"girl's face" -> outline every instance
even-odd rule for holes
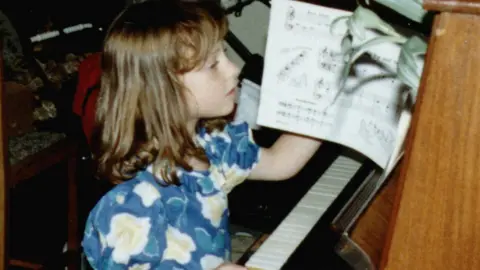
[[[219,117],[227,115],[233,110],[235,101],[238,81],[239,69],[228,58],[225,53],[223,44],[219,42],[214,51],[207,60],[203,66],[186,73],[180,76],[188,92],[187,97],[187,103],[191,113],[191,117],[195,119]]]

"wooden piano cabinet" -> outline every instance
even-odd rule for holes
[[[480,17],[479,12],[480,0],[470,1],[424,0],[424,7],[439,11],[434,22],[421,83],[419,95],[406,148],[406,153],[398,180],[398,185],[380,265],[380,269],[396,270],[433,269],[437,270],[480,269]]]
[[[480,1],[476,0],[425,0],[423,5],[426,10],[431,10],[445,12],[465,13],[468,14],[480,14]]]
[[[402,166],[402,160],[394,170],[391,176],[372,201],[368,208],[365,211],[359,218],[351,233],[351,239],[361,247],[369,256],[373,264],[378,267],[381,257],[388,229],[389,222],[391,218],[398,181],[400,170]]]
[[[424,0],[424,7],[429,10],[438,11],[433,25],[418,99],[411,129],[408,136],[405,157],[390,179],[358,221],[351,234],[352,239],[364,249],[378,268],[391,270],[420,269],[424,270],[433,269],[480,269],[480,5],[480,1]]]

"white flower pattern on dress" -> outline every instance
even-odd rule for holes
[[[150,265],[149,263],[145,263],[143,264],[135,264],[128,268],[128,270],[150,270]]]
[[[156,200],[160,198],[160,193],[156,187],[151,184],[147,182],[141,182],[134,187],[133,192],[138,195],[141,199],[144,206],[146,207],[150,207],[155,201]]]
[[[191,259],[191,253],[196,250],[196,246],[192,238],[187,234],[183,233],[176,228],[172,227],[173,226],[168,226],[166,233],[166,248],[163,254],[163,260],[173,260],[181,264],[187,264]]]
[[[101,250],[103,251],[104,249],[108,247],[107,240],[104,234],[100,232],[99,233],[99,238],[101,246]]]
[[[114,262],[122,264],[128,264],[130,257],[141,253],[147,244],[148,240],[148,236],[151,226],[149,217],[137,217],[128,213],[120,213],[115,215],[111,218],[110,231],[106,237],[107,246],[113,248],[112,257]]]
[[[203,270],[213,270],[223,263],[224,263],[224,259],[220,257],[208,254],[201,258],[200,263]]]
[[[201,212],[204,218],[210,221],[213,226],[217,228],[219,227],[224,213],[227,208],[227,202],[225,194],[221,192],[219,192],[210,196],[203,196],[197,192],[197,198],[200,202],[202,207]]]
[[[122,194],[118,194],[115,198],[117,203],[121,205],[122,204],[125,202],[125,196]]]
[[[213,182],[215,187],[220,190],[225,183],[225,177],[223,173],[219,167],[215,165],[211,165],[209,171],[209,176]]]
[[[240,184],[246,180],[250,173],[250,170],[246,170],[242,169],[235,164],[231,167],[229,167],[224,164],[222,170],[224,174],[225,180],[224,185],[223,183],[222,188],[226,193],[230,193],[231,190],[236,186]]]
[[[227,143],[231,143],[231,141],[232,141],[230,136],[224,132],[223,131],[215,130],[211,132],[210,136],[213,137],[218,137],[225,141]]]

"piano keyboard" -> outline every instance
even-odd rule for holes
[[[339,156],[310,189],[276,229],[250,258],[245,265],[249,268],[253,269],[272,270],[280,270],[287,260],[318,221],[326,210],[340,193],[360,167],[361,163],[345,156]]]

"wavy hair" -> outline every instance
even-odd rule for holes
[[[188,109],[185,89],[177,75],[190,71],[204,63],[217,44],[222,41],[228,29],[228,25],[225,13],[217,1],[209,0],[197,1],[161,0],[133,4],[120,13],[111,25],[106,37],[103,50],[101,85],[96,114],[96,127],[92,143],[93,153],[99,175],[110,180],[114,183],[119,183],[135,176],[137,172],[152,164],[155,174],[159,173],[166,184],[179,184],[175,169],[178,165],[187,170],[192,169],[186,161],[189,156],[208,163],[204,150],[196,145],[187,130]],[[199,122],[210,130],[226,123],[221,119]]]

